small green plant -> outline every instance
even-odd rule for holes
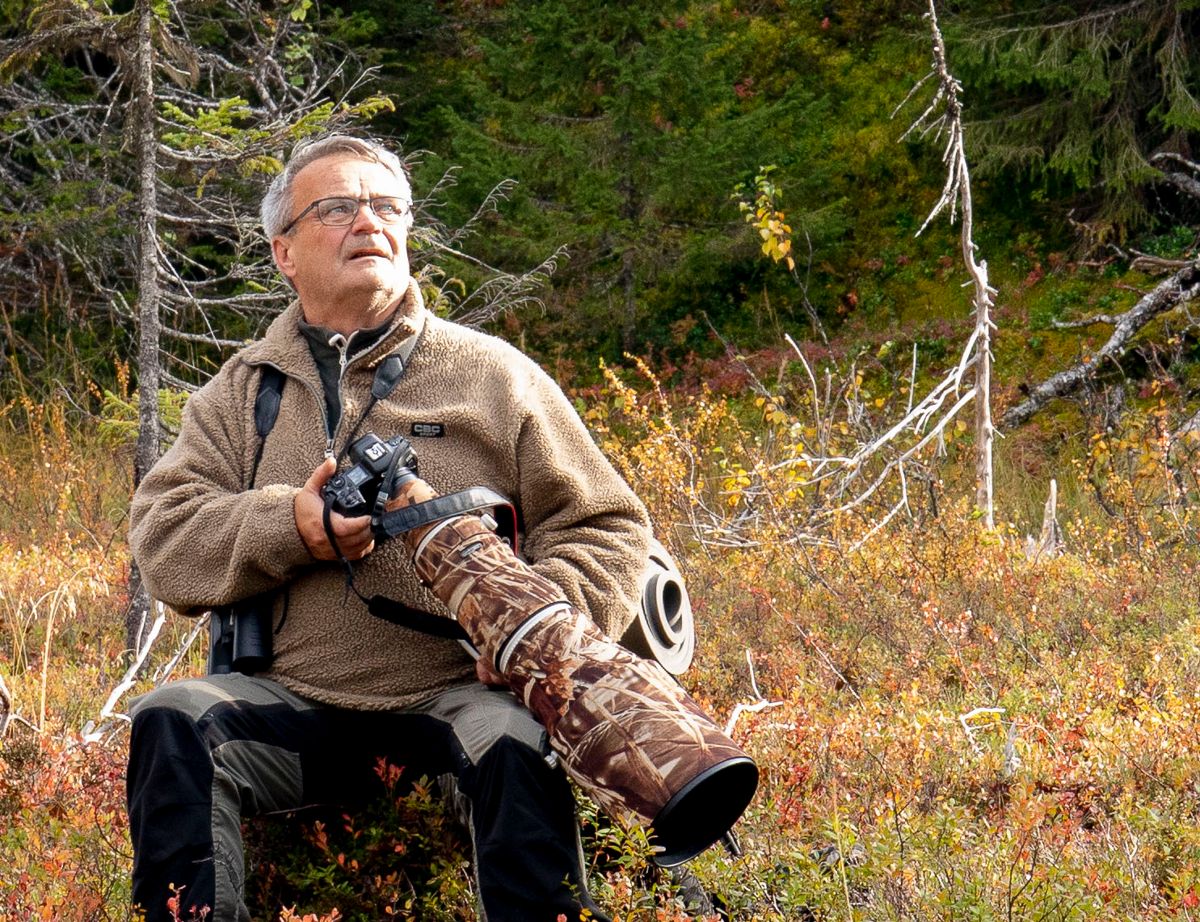
[[[385,919],[464,920],[473,918],[475,897],[468,843],[465,834],[428,779],[406,780],[402,767],[379,760],[376,771],[380,783],[379,792],[360,809],[311,811],[289,818],[274,817],[247,824],[247,853],[250,864],[249,896],[255,916],[277,913],[280,906],[290,906],[293,913],[330,913],[335,907],[346,922]]]

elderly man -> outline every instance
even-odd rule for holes
[[[507,691],[485,686],[460,643],[376,618],[346,586],[338,555],[355,562],[356,586],[364,595],[385,595],[424,612],[446,611],[416,579],[400,541],[374,544],[368,518],[332,515],[326,529],[321,491],[350,443],[364,432],[404,435],[417,449],[423,478],[443,493],[483,484],[512,499],[521,516],[524,555],[608,634],[618,637],[634,613],[634,594],[649,535],[645,510],[597,449],[562,392],[536,365],[507,344],[429,315],[409,271],[405,239],[412,222],[410,185],[396,156],[374,143],[338,135],[300,147],[265,196],[261,213],[276,263],[298,296],[262,339],[237,353],[188,404],[179,438],[139,487],[132,505],[130,543],[152,595],[187,614],[253,597],[269,612],[275,658],[263,672],[177,681],[137,700],[133,713],[128,792],[134,859],[134,898],[152,921],[166,918],[171,885],[182,888],[181,917],[207,906],[214,922],[245,920],[240,817],[320,803],[346,803],[362,789],[379,756],[448,785],[464,809],[475,853],[481,917],[493,922],[577,919],[584,909],[603,920],[586,891],[570,787],[549,756],[545,732]],[[255,405],[265,368],[277,368],[285,380],[275,424],[263,439],[256,428]]]

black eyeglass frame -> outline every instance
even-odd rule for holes
[[[329,222],[319,206],[329,202],[352,202],[357,206],[367,204],[378,219],[385,223],[390,224],[400,221],[408,214],[410,204],[398,196],[377,196],[370,198],[356,198],[348,196],[330,196],[314,200],[284,227],[279,231],[279,235],[286,235],[303,218],[315,209],[320,223],[326,226],[350,226],[358,216],[358,207],[350,214],[349,220],[342,222]],[[382,215],[375,209],[375,202],[393,202],[397,206],[394,217]]]

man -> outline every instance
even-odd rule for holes
[[[150,922],[166,918],[170,884],[184,888],[180,915],[209,906],[213,922],[246,920],[239,817],[342,801],[365,785],[378,756],[446,783],[465,809],[475,854],[482,917],[492,922],[576,919],[584,908],[603,919],[586,892],[570,790],[561,772],[550,765],[544,730],[505,690],[484,686],[459,643],[381,621],[347,588],[337,552],[355,562],[356,588],[365,595],[385,595],[422,611],[446,611],[417,581],[399,540],[375,546],[367,517],[330,517],[335,549],[323,522],[321,490],[348,444],[364,432],[405,435],[417,449],[422,477],[443,493],[483,484],[510,498],[521,511],[524,556],[611,636],[619,636],[634,612],[634,591],[649,539],[645,509],[602,457],[562,393],[535,364],[501,341],[430,316],[409,270],[405,241],[412,221],[410,189],[398,158],[377,144],[338,135],[299,148],[263,199],[263,222],[277,266],[296,291],[297,301],[272,324],[265,337],[236,354],[188,404],[178,440],[139,486],[131,511],[131,546],[151,595],[188,614],[259,595],[271,611],[275,660],[263,674],[211,676],[172,683],[141,698],[134,707],[128,786],[135,896]],[[286,375],[277,421],[265,440],[256,434],[254,405],[264,366]]]

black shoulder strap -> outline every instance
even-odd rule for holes
[[[258,467],[262,457],[266,438],[271,431],[277,419],[282,399],[282,393],[286,378],[284,372],[272,365],[263,365],[254,406],[255,427],[259,438],[250,478],[250,487],[253,487]]]
[[[263,365],[255,403],[255,426],[260,439],[265,439],[272,429],[276,421],[280,407],[286,374],[274,365]]]

